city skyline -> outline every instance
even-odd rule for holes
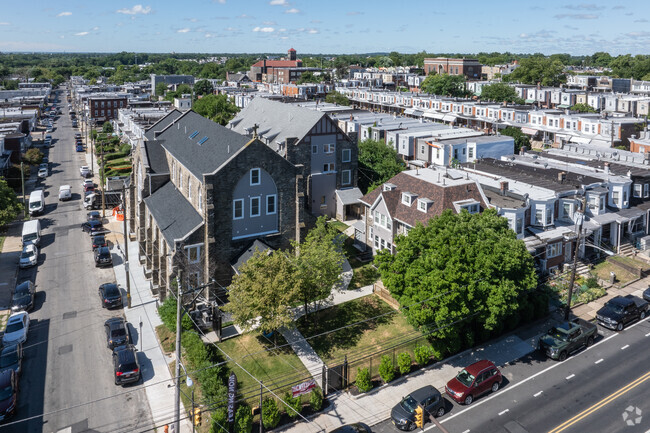
[[[29,0],[5,5],[0,22],[0,52],[109,52],[132,51],[138,52],[235,53],[281,53],[292,47],[300,53],[347,54],[397,51],[401,53],[460,53],[501,52],[588,55],[598,51],[605,51],[611,54],[646,54],[650,45],[650,13],[640,1],[614,3],[601,1],[569,3],[554,1],[538,6],[509,0],[493,4],[475,1],[466,2],[461,10],[453,3],[412,1],[399,8],[386,2],[359,1],[355,2],[331,1],[326,4],[294,0],[188,0],[180,5],[167,0],[142,2],[119,1],[92,6],[80,1],[49,2]]]

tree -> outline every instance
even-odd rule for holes
[[[304,71],[300,76],[296,83],[298,84],[311,83],[319,83],[322,81],[320,77],[315,76],[311,71]]]
[[[212,85],[209,81],[205,80],[201,80],[197,82],[196,82],[194,86],[194,90],[197,95],[204,95],[211,94],[215,91]]]
[[[325,101],[328,103],[331,103],[340,105],[345,106],[349,106],[350,104],[350,100],[344,95],[338,92],[334,91],[332,91],[326,95]]]
[[[465,85],[465,77],[462,75],[434,74],[429,74],[425,79],[420,86],[421,91],[426,93],[444,96],[459,97],[463,97],[468,95]]]
[[[102,132],[108,134],[114,133],[113,132],[113,126],[111,122],[109,121],[107,121],[103,123]]]
[[[167,91],[167,84],[163,82],[160,82],[156,84],[155,89],[155,95],[160,96],[164,96],[166,91]]]
[[[572,111],[576,111],[582,113],[596,113],[596,110],[592,107],[586,104],[582,103],[577,103],[579,104],[575,104],[569,108]]]
[[[296,285],[295,267],[288,255],[281,251],[277,251],[269,254],[258,251],[241,267],[241,273],[235,277],[229,289],[230,301],[223,309],[232,313],[234,322],[245,330],[251,330],[258,321],[260,330],[265,333],[270,333],[293,323],[293,315],[290,308],[293,298],[294,289]]]
[[[535,56],[526,58],[520,60],[520,66],[511,73],[504,77],[504,80],[514,82],[518,81],[525,84],[536,84],[540,83],[543,86],[558,86],[566,81],[566,77],[564,73],[564,66],[561,61],[557,59],[553,60],[542,56]]]
[[[386,56],[382,56],[377,59],[375,66],[379,68],[386,68],[394,66],[393,60],[390,57]]]
[[[447,210],[424,226],[420,223],[405,236],[399,236],[395,242],[397,251],[395,255],[383,250],[376,258],[383,282],[404,309],[407,320],[413,325],[430,333],[436,358],[459,351],[514,327],[526,316],[520,312],[527,308],[537,283],[533,259],[523,243],[509,227],[507,219],[498,216],[495,210],[490,209],[478,214],[470,214],[464,210],[460,215]]]
[[[358,158],[359,164],[359,188],[365,193],[372,190],[379,185],[387,181],[394,176],[405,169],[405,164],[398,156],[396,150],[382,142],[369,139],[367,139],[359,143],[359,154]]]
[[[331,296],[333,287],[341,281],[342,266],[344,259],[344,254],[342,250],[342,240],[337,230],[327,224],[324,216],[318,218],[315,226],[310,230],[305,239],[300,245],[293,245],[297,253],[294,261],[295,265],[297,282],[293,296],[294,300],[300,302],[303,306],[306,315],[308,311],[308,304],[325,299]]]
[[[487,100],[497,102],[515,102],[519,103],[523,102],[519,97],[515,89],[509,85],[505,83],[496,83],[488,85],[482,87],[480,96],[482,100]]]
[[[261,414],[263,425],[267,429],[273,429],[279,424],[281,416],[277,403],[275,399],[271,397],[265,397],[262,403]]]
[[[498,131],[503,135],[505,135],[513,137],[515,141],[514,144],[515,149],[515,153],[519,153],[522,147],[526,147],[530,150],[530,140],[529,136],[523,133],[520,128],[512,127],[507,127]]]
[[[239,111],[239,109],[227,95],[221,94],[218,95],[210,94],[201,98],[194,102],[193,109],[197,113],[222,125],[226,125]]]
[[[36,148],[32,148],[27,150],[23,157],[24,161],[32,165],[36,165],[41,163],[44,155],[43,153],[40,149]]]
[[[5,180],[0,178],[0,226],[4,226],[14,220],[18,214],[22,211],[23,207],[19,201],[15,192],[7,183]]]

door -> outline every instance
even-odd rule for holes
[[[489,390],[491,386],[489,379],[490,375],[490,370],[483,372],[479,374],[475,380],[475,390],[474,396],[477,397],[483,394]]]
[[[441,399],[439,395],[435,395],[428,398],[425,404],[425,411],[433,416],[434,416],[438,409],[438,407],[441,401]]]

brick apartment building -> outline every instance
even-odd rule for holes
[[[427,76],[432,72],[439,74],[458,75],[465,75],[467,80],[481,80],[481,74],[482,66],[476,59],[454,58],[424,58],[424,71]]]
[[[118,118],[118,110],[127,107],[127,100],[126,96],[119,96],[110,96],[88,97],[88,103],[90,118],[98,124]]]
[[[297,59],[297,54],[295,49],[292,48],[288,50],[287,57],[280,60],[261,60],[251,66],[248,76],[253,81],[258,82],[285,83],[295,82],[304,71],[302,65],[302,60]],[[308,68],[311,70],[314,68]]]

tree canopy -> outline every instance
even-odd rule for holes
[[[344,106],[348,106],[350,105],[350,101],[348,97],[338,92],[334,91],[327,94],[326,97],[325,101],[329,103],[332,103]]]
[[[479,214],[470,214],[466,211],[456,214],[449,210],[429,221],[427,227],[419,224],[405,236],[397,236],[395,256],[384,250],[376,257],[383,283],[403,308],[409,323],[432,333],[431,339],[437,357],[456,352],[517,326],[522,319],[527,320],[534,316],[533,310],[542,313],[545,300],[540,302],[541,306],[537,311],[531,306],[539,296],[536,290],[537,280],[532,258],[525,245],[508,226],[508,221],[491,209]]]
[[[358,185],[361,191],[365,193],[385,182],[406,168],[405,163],[399,158],[395,149],[382,142],[369,139],[367,139],[359,143],[359,154],[358,158],[359,168],[359,174]]]
[[[512,73],[505,76],[504,80],[514,82],[518,81],[525,84],[533,84],[535,85],[539,83],[543,86],[558,86],[566,81],[566,77],[564,73],[564,66],[560,59],[554,59],[541,56],[535,56],[527,58],[521,59],[519,67],[515,69]]]
[[[465,84],[465,77],[461,75],[433,74],[429,74],[421,84],[419,89],[423,92],[442,96],[463,97],[468,95]]]
[[[518,95],[514,88],[505,83],[496,83],[488,85],[482,87],[480,96],[482,100],[485,100],[499,102],[511,102],[522,103],[524,102]]]
[[[4,179],[0,178],[0,226],[4,226],[14,220],[20,211],[22,211],[23,207],[19,201],[15,192],[7,183]]]
[[[515,141],[514,144],[515,149],[515,153],[519,153],[522,147],[526,146],[529,150],[531,148],[530,139],[527,135],[522,132],[520,128],[512,127],[510,126],[498,131],[503,135],[505,135],[513,137]]]
[[[196,95],[203,95],[212,94],[214,90],[213,86],[212,85],[209,81],[205,80],[200,80],[195,83],[194,88]]]
[[[214,94],[209,94],[195,101],[193,105],[193,110],[199,114],[222,125],[226,125],[239,111],[239,109],[231,100],[227,95],[223,94],[216,95]]]
[[[592,107],[587,104],[582,103],[578,103],[570,107],[571,112],[572,111],[576,111],[582,113],[596,113],[596,110]]]

